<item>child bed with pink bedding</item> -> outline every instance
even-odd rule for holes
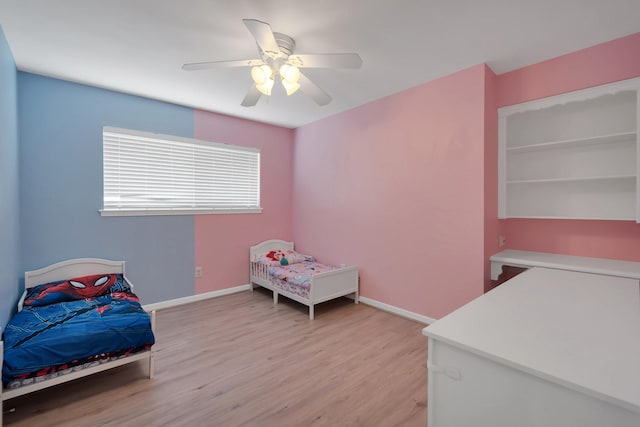
[[[274,304],[278,304],[278,294],[309,306],[309,318],[314,320],[314,305],[320,303],[353,293],[356,305],[358,301],[358,271],[355,266],[339,267],[328,266],[315,262],[313,257],[295,252],[293,243],[280,240],[268,240],[250,248],[250,282],[252,291],[255,284],[270,289],[273,293]]]

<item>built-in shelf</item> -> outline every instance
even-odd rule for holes
[[[634,221],[637,219],[634,217],[622,217],[618,218],[606,217],[588,217],[566,216],[556,216],[558,215],[550,216],[535,216],[529,215],[525,216],[509,215],[509,219],[551,219],[574,220],[581,220],[579,221],[588,220],[594,221],[601,220],[624,221]]]
[[[558,178],[535,179],[523,180],[514,180],[505,182],[508,184],[532,184],[562,182],[576,182],[598,180],[634,180],[637,178],[636,175],[620,175],[616,176],[604,176],[582,177]]]
[[[626,132],[589,137],[547,142],[517,146],[508,147],[505,149],[509,152],[532,151],[558,148],[591,144],[603,144],[628,141],[635,141],[637,135],[635,131],[631,132]]]
[[[638,151],[640,114],[640,78],[637,78],[499,109],[499,218],[593,219],[638,220],[639,215],[638,178],[640,160]]]

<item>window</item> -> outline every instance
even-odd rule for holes
[[[100,215],[164,215],[206,213],[249,213],[260,212],[260,153],[258,149],[170,136],[152,134],[108,127],[103,128],[104,206]]]

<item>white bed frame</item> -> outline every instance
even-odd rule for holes
[[[338,269],[313,275],[310,282],[309,297],[305,298],[274,286],[268,273],[268,267],[263,264],[252,262],[255,256],[275,250],[294,250],[294,243],[281,240],[267,240],[250,248],[250,288],[253,292],[253,285],[259,285],[272,291],[274,304],[278,304],[278,294],[309,306],[309,319],[314,320],[314,305],[346,295],[354,294],[355,304],[359,303],[358,278],[358,272],[357,267],[353,266],[342,267]]]
[[[133,284],[125,277],[125,262],[90,258],[63,261],[37,270],[25,272],[25,289],[41,284],[94,274],[122,274],[125,280],[133,289]],[[143,351],[122,358],[102,363],[96,366],[88,368],[13,389],[7,389],[1,388],[0,395],[0,409],[2,411],[4,401],[59,384],[119,366],[146,359],[148,363],[148,377],[153,379],[154,367],[154,345],[148,350]],[[151,326],[155,335],[155,311],[150,311]],[[0,366],[2,366],[4,352],[2,340],[0,343]],[[0,427],[2,426],[2,412],[0,411]]]

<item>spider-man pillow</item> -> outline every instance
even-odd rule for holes
[[[89,275],[35,286],[26,290],[26,294],[22,305],[34,307],[47,305],[61,302],[85,299],[110,294],[116,292],[125,292],[130,293],[131,289],[129,285],[124,279],[122,274],[101,274],[97,275]],[[23,307],[19,306],[19,312]]]

